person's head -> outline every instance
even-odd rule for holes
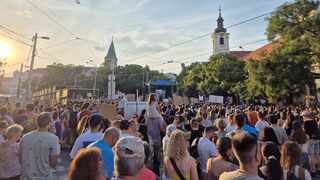
[[[188,154],[187,143],[186,136],[184,132],[180,130],[176,130],[172,133],[171,133],[169,141],[167,148],[167,153],[166,153],[169,158],[180,160],[187,156]]]
[[[158,101],[157,96],[156,94],[150,94],[148,99],[148,103],[149,105],[153,103],[153,102],[157,102]]]
[[[233,156],[232,150],[231,139],[227,137],[223,137],[223,138],[218,139],[217,144],[217,149],[219,153],[225,161],[231,161],[231,157]]]
[[[36,122],[39,129],[47,129],[47,131],[50,127],[52,118],[51,120],[51,114],[47,112],[42,112],[38,117]]]
[[[90,179],[94,180],[99,179],[100,175],[101,177],[102,162],[100,150],[97,148],[84,148],[79,151],[76,156],[71,163],[68,173],[68,180],[86,180]]]
[[[258,119],[260,120],[264,120],[265,117],[264,112],[260,111],[258,113]]]
[[[252,165],[258,166],[261,160],[260,148],[258,144],[257,138],[244,132],[239,131],[235,133],[232,137],[232,147],[234,154],[238,160],[240,164],[245,165],[254,164]]]
[[[207,137],[208,139],[212,139],[212,138],[214,134],[215,129],[211,126],[207,127],[205,127],[204,132],[204,137]]]
[[[137,133],[138,129],[138,126],[135,120],[131,119],[130,121],[129,119],[129,127],[128,132],[132,134],[133,134]]]
[[[130,122],[127,120],[121,120],[119,126],[120,130],[123,131],[128,131],[130,127]]]
[[[281,155],[281,164],[283,168],[287,170],[291,170],[295,165],[299,165],[300,163],[300,159],[302,152],[298,144],[292,141],[288,141],[282,146]]]
[[[171,135],[177,128],[175,125],[171,124],[167,126],[166,129],[166,136],[170,137]]]
[[[115,172],[115,176],[120,178],[126,176],[132,177],[136,177],[144,166],[145,157],[144,148],[144,143],[139,138],[135,137],[124,137],[126,138],[121,138],[116,144],[114,148],[115,156],[114,160]]]
[[[199,122],[194,118],[192,118],[190,122],[192,128],[198,128],[199,126]]]
[[[266,142],[269,141],[276,143],[278,146],[279,144],[278,139],[273,129],[274,128],[269,127],[265,127],[262,131],[261,140],[262,141]]]
[[[239,127],[239,129],[242,128],[244,126],[245,122],[244,116],[240,114],[237,114],[235,117],[235,123],[238,129]]]
[[[277,125],[278,121],[278,116],[274,114],[270,114],[269,117],[269,122],[274,125]]]
[[[8,126],[8,122],[4,120],[1,120],[0,123],[0,132],[1,134],[4,133]]]
[[[114,128],[120,129],[121,120],[114,120],[113,122],[112,120],[111,127],[116,127]]]
[[[21,138],[23,130],[23,127],[17,124],[14,124],[10,126],[6,129],[5,134],[5,136],[7,140],[11,140],[15,142],[16,142]]]
[[[228,117],[228,121],[232,126],[235,122],[235,116],[233,114],[229,114]]]
[[[224,131],[225,127],[226,129],[226,124],[224,120],[225,119],[218,119],[217,123],[217,127],[219,130],[220,131]]]
[[[262,173],[267,177],[267,180],[282,180],[283,176],[283,171],[280,162],[281,154],[277,145],[271,142],[269,142],[262,148],[262,152],[265,164],[265,168],[262,169]]]
[[[91,104],[87,102],[85,103],[81,106],[81,111],[83,111],[88,110],[88,109],[90,105]]]
[[[98,130],[100,127],[102,123],[103,119],[103,117],[99,114],[94,114],[90,116],[89,119],[89,128],[92,130]]]
[[[103,136],[103,139],[108,142],[109,146],[113,147],[116,143],[118,140],[120,136],[120,132],[117,128],[113,127],[109,127],[111,128],[106,129]]]
[[[26,111],[28,112],[32,112],[34,109],[34,105],[32,104],[27,104],[26,107]]]
[[[301,121],[297,120],[295,120],[294,122],[293,120],[292,127],[292,131],[290,136],[290,140],[291,140],[299,144],[305,144],[308,140],[307,134],[305,132],[302,125],[303,125]]]
[[[184,121],[185,120],[183,116],[180,114],[178,115],[176,115],[174,119],[174,122],[177,127],[181,127],[180,126]]]

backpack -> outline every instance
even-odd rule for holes
[[[199,137],[195,139],[194,140],[191,145],[190,150],[190,154],[194,159],[195,157],[195,159],[199,157],[198,149],[198,145],[200,138]]]
[[[299,177],[296,176],[294,172],[290,171],[287,172],[287,179],[290,180],[305,180],[305,169],[301,167],[299,167]]]

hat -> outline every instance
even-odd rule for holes
[[[8,122],[6,121],[0,121],[0,128],[7,128],[8,126]]]
[[[120,138],[116,145],[115,144],[115,149],[118,156],[125,158],[144,158],[145,154],[144,153],[144,145],[143,141],[136,137],[123,137],[125,138]]]

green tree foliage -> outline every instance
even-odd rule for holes
[[[245,79],[244,63],[228,55],[219,55],[217,56],[211,56],[209,63],[195,63],[186,69],[185,76],[180,83],[183,88],[185,95],[195,97],[201,94],[207,95],[211,94],[222,95],[231,95],[239,93],[245,89],[243,84]]]
[[[83,66],[67,65],[60,64],[53,63],[55,64],[49,65],[46,68],[46,72],[41,78],[36,76],[34,77],[33,78],[31,82],[33,89],[39,89],[54,86],[67,87],[74,86],[86,88],[93,88],[93,83],[94,83],[93,79],[95,74],[95,69],[93,68],[87,68]]]
[[[298,46],[304,47],[301,52],[312,57],[319,62],[320,58],[320,13],[319,6],[320,2],[313,0],[297,0],[292,3],[286,3],[278,8],[272,15],[269,19],[269,23],[267,29],[267,33],[268,39],[272,41],[280,39],[282,43],[290,43],[290,44],[294,43]]]
[[[305,60],[303,55],[297,55],[295,54],[297,47],[284,46],[276,50],[271,53],[262,59],[249,61],[246,66],[246,68],[249,74],[249,78],[246,80],[247,92],[248,97],[267,97],[270,102],[286,101],[286,102],[290,103],[293,97],[297,97],[305,92],[306,85],[312,85],[313,81],[313,75],[311,71],[311,67],[312,61]]]
[[[247,88],[247,97],[256,97],[261,96],[266,97],[272,102],[276,102],[280,100],[284,100],[287,102],[291,102],[293,97],[301,95],[305,93],[306,85],[312,87],[314,82],[313,80],[312,67],[315,63],[319,63],[320,56],[319,52],[320,34],[320,24],[319,1],[305,0],[297,0],[292,3],[286,3],[278,8],[270,17],[267,29],[267,33],[268,39],[274,42],[274,48],[272,53],[257,61],[250,61],[246,66],[249,74],[249,78],[246,82]]]
[[[116,89],[122,92],[127,93],[135,93],[137,89],[141,92],[143,88],[143,82],[145,82],[148,80],[152,80],[167,79],[166,75],[155,70],[150,70],[148,66],[144,67],[134,64],[131,64],[123,66],[118,66],[116,70],[116,84],[117,88]]]

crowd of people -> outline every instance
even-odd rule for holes
[[[50,107],[29,104],[23,107],[18,102],[13,110],[9,106],[0,108],[0,180],[57,180],[56,168],[61,150],[67,151],[72,159],[67,176],[67,180],[154,180],[158,179],[169,180],[303,180],[310,180],[320,174],[320,136],[319,132],[320,124],[320,109],[301,106],[220,105],[214,104],[178,105],[159,102],[156,94],[150,94],[146,109],[128,119],[123,118],[123,109],[119,107],[119,116],[115,119],[106,119],[97,111],[96,104],[88,102],[63,106],[57,105]]]

